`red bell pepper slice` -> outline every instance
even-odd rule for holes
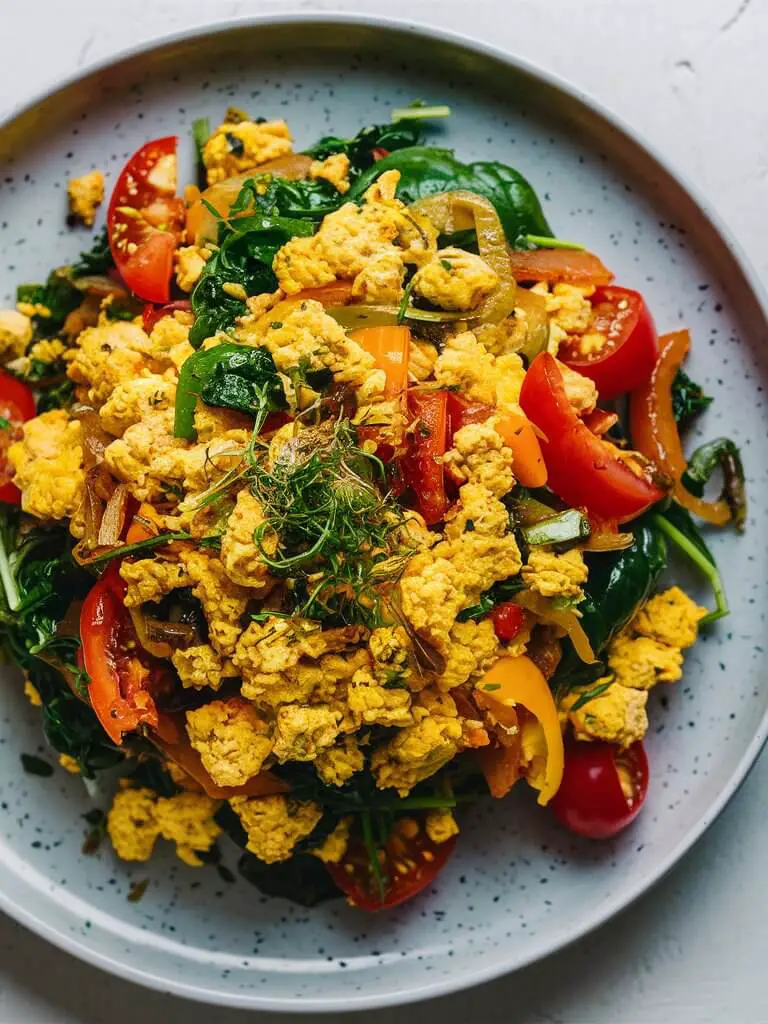
[[[541,446],[548,473],[548,487],[571,507],[583,507],[598,518],[624,521],[631,519],[664,496],[664,492],[649,480],[636,476],[618,456],[615,447],[595,436],[579,418],[567,399],[561,373],[554,358],[549,353],[541,353],[533,361],[525,377],[519,401],[526,415],[546,437]]]
[[[422,391],[410,390],[407,395],[407,405],[410,418],[417,421],[415,428],[408,436],[409,450],[400,462],[405,482],[412,490],[416,498],[417,508],[429,526],[443,521],[448,507],[443,466],[441,460],[447,449],[448,435],[448,391]]]
[[[592,299],[593,309],[590,331],[605,334],[607,341],[603,348],[587,355],[580,354],[577,342],[570,342],[561,346],[559,357],[568,367],[593,380],[602,400],[611,399],[634,389],[649,379],[657,362],[659,346],[656,330],[649,310],[641,294],[629,289],[617,287],[598,288]]]
[[[136,652],[140,650],[129,614],[123,603],[126,585],[119,575],[117,563],[112,563],[102,577],[92,587],[82,605],[80,622],[83,662],[89,677],[88,690],[89,700],[104,730],[115,744],[120,744],[124,733],[131,732],[144,724],[154,727],[158,726],[158,714],[152,690],[156,689],[158,672],[148,655],[140,657]]]

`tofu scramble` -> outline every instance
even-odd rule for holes
[[[196,121],[200,181],[179,191],[175,138],[144,144],[114,183],[105,232],[76,263],[53,270],[44,284],[19,286],[16,307],[0,312],[0,500],[0,631],[63,769],[90,779],[102,771],[115,777],[115,795],[101,825],[120,859],[146,862],[160,843],[171,843],[182,862],[197,869],[237,850],[239,874],[266,892],[310,904],[341,893],[361,909],[378,910],[408,900],[430,884],[457,845],[460,806],[526,784],[566,827],[595,838],[611,835],[630,824],[645,800],[649,771],[644,748],[650,690],[681,680],[686,650],[728,609],[719,573],[695,523],[742,528],[745,517],[743,470],[736,445],[722,437],[683,457],[679,436],[711,401],[681,368],[691,340],[685,330],[659,336],[641,294],[620,286],[597,256],[556,238],[528,181],[501,163],[462,164],[451,151],[426,144],[416,106],[351,138],[329,136],[298,152],[288,125],[230,109],[217,129]],[[713,585],[713,611],[660,578],[674,549],[694,562]],[[69,183],[72,212],[90,225],[105,191],[102,174],[92,171]],[[704,486],[721,469],[724,489],[716,502],[704,498]],[[628,414],[620,417],[615,399],[627,394]]]

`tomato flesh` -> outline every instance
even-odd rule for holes
[[[7,373],[0,371],[0,501],[9,504],[21,504],[21,493],[12,481],[13,471],[8,460],[7,454],[11,444],[22,438],[22,424],[36,415],[34,395],[27,385]]]
[[[120,744],[124,733],[135,731],[140,725],[157,726],[158,716],[155,699],[159,674],[148,655],[144,653],[138,644],[129,615],[124,605],[125,584],[119,575],[117,563],[113,563],[101,579],[96,582],[84,600],[81,611],[80,628],[84,666],[89,676],[88,691],[90,702],[104,730],[114,743]]]
[[[175,196],[175,170],[177,137],[171,136],[146,143],[131,157],[119,177],[111,198],[107,219],[110,248],[117,267],[124,281],[135,294],[149,302],[167,303],[169,299],[169,284],[173,268],[173,256],[185,222],[184,202]]]
[[[606,345],[590,354],[581,354],[577,342],[564,344],[558,357],[569,367],[594,381],[602,400],[611,399],[634,389],[649,379],[656,364],[659,350],[658,336],[649,310],[641,294],[633,290],[616,287],[603,287],[596,290],[592,300],[593,311],[590,332],[598,332],[606,337]]]
[[[560,788],[549,805],[560,822],[572,831],[587,838],[600,839],[614,836],[628,826],[638,815],[646,799],[649,779],[648,761],[642,742],[638,742],[623,750],[612,744],[601,742],[572,741],[566,746],[564,773]]]
[[[664,492],[649,480],[635,475],[618,456],[615,447],[595,436],[576,414],[566,397],[562,376],[553,357],[547,353],[541,353],[533,361],[524,379],[519,402],[526,415],[545,436],[541,448],[548,473],[548,487],[571,507],[583,507],[599,519],[611,519],[621,522],[632,518],[663,497]]]
[[[507,601],[496,605],[489,614],[497,637],[501,640],[507,642],[513,640],[521,631],[525,623],[525,612],[523,608],[512,601]]]
[[[142,314],[142,324],[146,333],[150,333],[158,321],[164,317],[173,315],[175,311],[191,312],[192,308],[190,299],[181,299],[159,306],[149,303],[144,308]]]
[[[393,908],[413,898],[430,884],[444,867],[456,845],[455,836],[440,844],[431,841],[420,826],[417,835],[410,837],[404,834],[399,822],[383,849],[384,857],[379,863],[384,886],[382,893],[372,870],[369,852],[361,838],[352,838],[343,859],[337,864],[326,865],[336,885],[345,893],[352,904],[366,911],[376,911]]]

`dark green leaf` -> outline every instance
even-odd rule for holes
[[[664,534],[655,524],[653,516],[647,516],[633,524],[634,541],[631,546],[621,551],[595,553],[587,556],[590,577],[584,587],[585,598],[579,605],[582,625],[598,658],[616,634],[626,626],[649,596],[667,564],[667,550]],[[585,665],[577,655],[570,641],[566,639],[562,659],[553,680],[553,686],[558,689],[569,690],[576,686],[586,685],[605,674],[605,664],[599,660],[591,665]]]
[[[32,284],[18,286],[17,301],[44,307],[48,315],[37,313],[31,317],[36,338],[47,338],[55,336],[61,329],[68,314],[80,305],[83,296],[65,274],[53,270],[44,285]]]
[[[379,175],[388,170],[396,169],[402,172],[398,188],[398,196],[408,203],[436,194],[457,189],[465,189],[486,197],[492,202],[498,213],[508,240],[512,245],[519,244],[527,234],[552,235],[533,187],[516,171],[502,164],[487,162],[464,164],[455,159],[451,150],[417,146],[399,150],[380,160],[356,180],[345,198],[358,200]]]
[[[181,792],[180,788],[174,781],[158,759],[153,757],[136,761],[128,775],[138,786],[148,788],[163,797],[171,797]]]
[[[739,531],[744,529],[747,510],[744,470],[739,449],[730,438],[718,438],[699,447],[688,459],[688,464],[682,479],[683,486],[696,497],[703,497],[705,486],[719,467],[723,475],[723,489],[720,497],[725,500],[730,508],[733,522]]]
[[[79,260],[72,265],[70,269],[73,278],[95,275],[103,275],[115,266],[110,250],[106,226],[95,237],[91,249],[80,254]]]
[[[569,707],[569,713],[574,712],[578,710],[607,691],[613,682],[613,676],[611,678],[580,694],[574,704]]]
[[[43,777],[49,777],[53,775],[54,769],[50,763],[34,755],[23,753],[20,756],[23,769],[26,773]]]
[[[681,430],[685,429],[694,419],[710,405],[712,398],[706,395],[700,385],[695,382],[682,370],[678,370],[672,386],[672,401],[673,415]]]
[[[496,605],[510,600],[523,589],[524,585],[520,577],[513,578],[496,583],[488,590],[482,593],[477,604],[463,610],[457,615],[457,621],[463,622],[471,619],[475,620],[485,617]]]
[[[350,158],[350,172],[353,177],[375,164],[376,160],[373,150],[384,149],[390,152],[421,145],[424,137],[423,127],[416,122],[367,126],[352,138],[343,138],[335,136],[326,136],[306,151],[307,155],[322,161],[329,156],[338,153],[345,153]]]
[[[313,907],[327,900],[340,898],[342,894],[336,886],[322,862],[309,854],[299,854],[284,862],[269,865],[264,863],[249,852],[245,852],[239,859],[237,867],[239,874],[266,896],[286,899],[305,907]]]

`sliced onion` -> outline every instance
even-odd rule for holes
[[[540,619],[558,626],[565,631],[570,638],[579,657],[585,663],[592,664],[597,660],[592,649],[591,644],[580,622],[577,613],[572,609],[557,609],[550,600],[530,590],[524,590],[515,595],[513,600],[522,607],[530,611]]]
[[[546,308],[546,302],[543,297],[525,288],[518,288],[516,296],[516,306],[524,311],[526,319],[526,336],[524,344],[519,351],[529,362],[541,352],[546,351],[549,342],[550,326]]]
[[[325,312],[332,317],[347,330],[368,327],[393,326],[407,320],[431,323],[449,323],[467,319],[467,314],[460,312],[421,310],[409,305],[403,313],[398,306],[378,305],[353,304],[344,306],[327,308]]]
[[[582,551],[595,552],[601,552],[623,550],[631,546],[633,542],[633,536],[631,532],[609,531],[599,531],[593,533],[590,537],[581,547]]]
[[[99,298],[113,296],[127,299],[130,293],[123,283],[104,275],[86,275],[71,279],[72,285],[80,291]]]
[[[169,659],[176,650],[183,649],[194,643],[197,639],[197,633],[194,626],[184,623],[176,623],[154,619],[145,615],[140,608],[129,608],[132,621],[140,644],[147,652],[159,658]]]
[[[122,483],[116,485],[113,492],[106,505],[98,531],[97,540],[97,545],[110,547],[115,545],[119,540],[125,526],[129,501],[130,497],[126,486]]]
[[[475,226],[480,257],[497,273],[499,283],[480,308],[472,313],[471,319],[487,323],[500,323],[513,313],[516,302],[517,285],[511,271],[506,238],[496,209],[487,198],[467,190],[456,190],[421,199],[411,206],[414,211],[427,217],[441,233],[452,233]]]
[[[313,161],[311,157],[301,154],[292,154],[266,163],[247,172],[227,179],[207,188],[188,209],[186,224],[187,238],[190,244],[200,245],[207,241],[218,241],[218,219],[205,204],[210,204],[222,217],[226,217],[246,181],[263,174],[270,174],[290,180],[299,180],[307,177]]]

